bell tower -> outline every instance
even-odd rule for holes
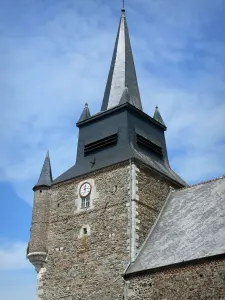
[[[76,164],[53,181],[49,175],[48,185],[40,185],[47,190],[47,200],[34,201],[33,220],[39,220],[37,224],[32,222],[30,244],[42,244],[36,248],[28,248],[28,259],[36,252],[45,252],[41,263],[41,294],[39,290],[39,299],[52,300],[60,299],[71,300],[75,299],[90,300],[118,300],[124,298],[124,282],[121,276],[130,263],[134,260],[148,232],[158,215],[171,188],[176,189],[187,185],[170,167],[167,152],[165,136],[166,126],[157,107],[152,118],[143,111],[129,35],[124,7],[121,16],[110,68],[100,112],[91,116],[87,103],[77,123],[79,130]],[[37,212],[36,203],[49,203]],[[44,233],[44,239],[35,233],[39,230]],[[42,216],[48,211],[46,219]],[[35,193],[39,190],[39,186],[35,188]]]

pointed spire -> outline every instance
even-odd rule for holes
[[[39,179],[37,183],[34,188],[36,188],[42,186],[51,186],[53,180],[52,177],[51,164],[50,162],[49,151],[48,151],[45,158],[44,162]]]
[[[81,115],[78,121],[78,123],[86,120],[91,117],[90,111],[89,110],[88,103],[85,103],[85,106]]]
[[[142,110],[142,106],[140,96],[136,74],[132,52],[128,29],[126,19],[125,13],[124,4],[123,5],[122,12],[116,40],[115,46],[110,69],[106,86],[102,105],[101,110],[102,111],[106,110],[119,105],[124,89],[128,84],[129,88],[129,93],[132,100],[132,104],[138,108],[138,109]]]
[[[163,120],[159,111],[158,106],[156,106],[155,111],[153,118],[160,123],[165,126],[166,126]]]

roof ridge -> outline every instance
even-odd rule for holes
[[[194,184],[181,188],[177,190],[174,190],[174,192],[178,191],[183,190],[197,186],[205,184],[216,181],[221,179],[225,179],[225,175],[222,175],[222,176],[215,178],[207,180]]]

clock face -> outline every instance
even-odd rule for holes
[[[85,182],[85,184],[84,182],[80,188],[80,196],[82,197],[86,197],[90,194],[91,190],[91,185],[87,182]]]

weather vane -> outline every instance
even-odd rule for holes
[[[125,0],[122,0],[122,9],[125,9]]]

